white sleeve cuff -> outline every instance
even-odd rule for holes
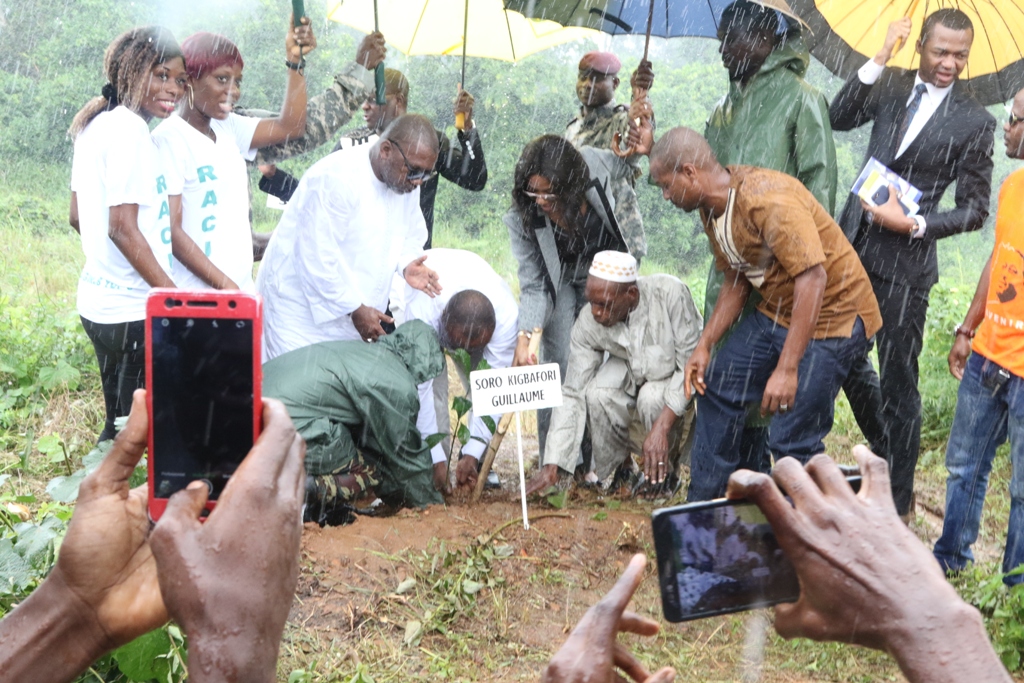
[[[877,64],[873,59],[869,59],[858,71],[858,77],[861,82],[866,85],[873,85],[881,75],[885,67]]]
[[[474,438],[464,445],[461,451],[462,454],[473,457],[478,460],[480,460],[487,446],[488,445]]]
[[[434,446],[430,451],[433,464],[443,463],[447,461],[447,454],[444,449],[443,445],[440,443]]]
[[[911,236],[914,239],[920,239],[924,237],[927,227],[925,218],[919,214],[912,217],[918,225],[918,227],[912,231]]]

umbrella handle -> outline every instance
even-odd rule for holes
[[[384,105],[386,101],[385,69],[383,61],[376,66],[374,75],[375,85],[375,101],[377,105]],[[374,31],[379,32],[378,0],[374,0],[373,4],[374,18]]]
[[[382,105],[386,103],[385,68],[383,61],[375,67],[375,82],[376,102],[378,105]]]

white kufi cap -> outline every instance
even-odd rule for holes
[[[629,252],[609,251],[598,252],[594,257],[589,271],[589,275],[611,282],[620,283],[631,283],[637,281],[637,261]]]

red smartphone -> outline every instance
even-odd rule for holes
[[[260,296],[239,291],[159,289],[152,290],[147,301],[146,334],[146,367],[147,409],[149,418],[148,457],[149,515],[154,522],[160,518],[171,495],[197,480],[206,482],[210,493],[205,512],[212,510],[228,479],[250,451],[261,430],[261,361],[262,305]]]

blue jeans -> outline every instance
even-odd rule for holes
[[[722,496],[730,474],[741,466],[741,439],[745,421],[747,404],[761,401],[766,384],[777,365],[788,331],[760,312],[755,312],[743,320],[735,329],[726,344],[716,353],[705,372],[706,393],[698,397],[694,447],[691,456],[691,478],[688,501],[706,500]],[[786,412],[775,415],[769,429],[768,447],[775,459],[791,455],[804,462],[824,450],[823,438],[831,430],[834,416],[834,402],[842,384],[854,363],[867,353],[869,346],[862,320],[858,316],[850,338],[836,337],[809,341],[798,368],[798,387],[792,407]]]
[[[1010,485],[1011,505],[1002,572],[1008,572],[1024,563],[1024,379],[1013,374],[999,387],[995,382],[1001,367],[975,352],[968,360],[958,392],[958,399],[946,453],[946,465],[948,472],[945,516],[942,534],[934,547],[934,555],[945,570],[959,571],[974,560],[970,547],[977,539],[987,485],[996,449],[1009,438],[1011,449],[1012,475]],[[1005,580],[1009,585],[1024,582],[1024,576],[1018,575]]]

